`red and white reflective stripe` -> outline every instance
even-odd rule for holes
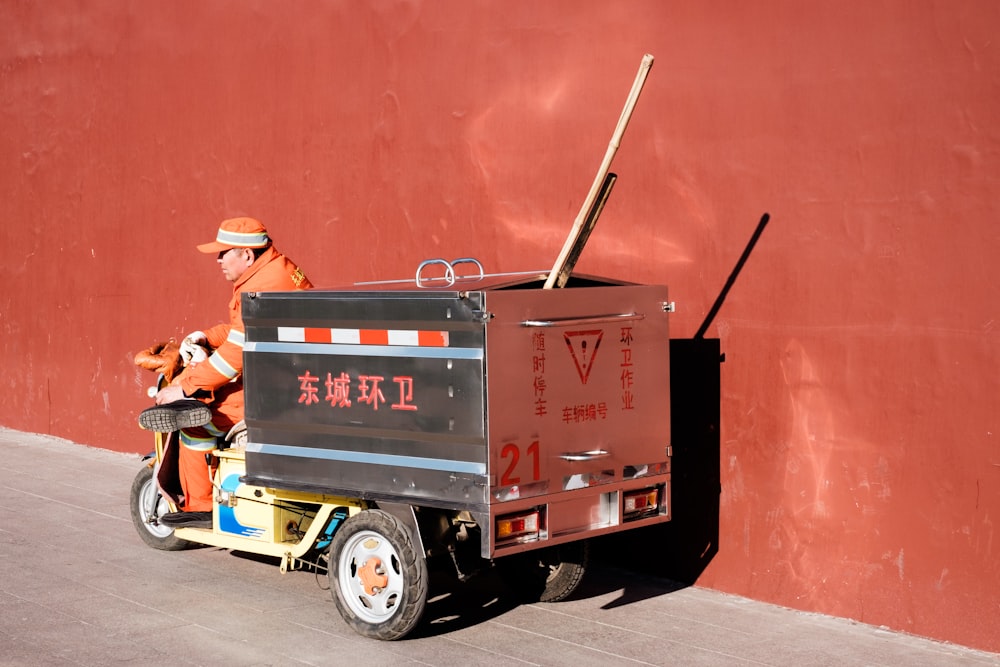
[[[448,331],[398,330],[351,329],[300,327],[278,327],[277,336],[279,342],[329,343],[338,344],[373,345],[439,347],[447,347],[449,343]]]

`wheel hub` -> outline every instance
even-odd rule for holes
[[[373,596],[384,590],[390,580],[386,574],[381,559],[377,557],[372,557],[365,561],[358,569],[358,576],[364,588],[364,592],[368,595]]]

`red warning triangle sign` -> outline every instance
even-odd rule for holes
[[[582,382],[586,384],[603,335],[603,330],[589,330],[583,331],[565,332],[564,338],[573,359]]]

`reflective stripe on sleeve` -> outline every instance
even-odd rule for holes
[[[239,331],[236,329],[230,329],[227,339],[227,342],[233,343],[243,349],[245,340],[245,332]]]
[[[222,376],[230,380],[237,376],[238,372],[217,352],[214,352],[208,359],[208,363]]]

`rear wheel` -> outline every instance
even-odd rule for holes
[[[528,601],[557,602],[566,599],[574,592],[584,577],[589,560],[589,542],[582,540],[508,556],[497,560],[499,573],[507,585]]]
[[[330,564],[329,573],[333,598],[342,617],[355,631],[364,636],[384,640],[394,640],[404,637],[417,625],[425,607],[428,588],[428,575],[425,558],[416,550],[409,531],[397,518],[378,510],[365,510],[348,519],[336,532],[330,546]]]
[[[150,466],[144,465],[133,481],[130,496],[130,506],[132,521],[140,537],[148,546],[161,550],[173,551],[187,548],[190,543],[175,536],[173,528],[160,523],[158,518],[171,511],[167,502],[160,493],[153,475],[154,471]]]

